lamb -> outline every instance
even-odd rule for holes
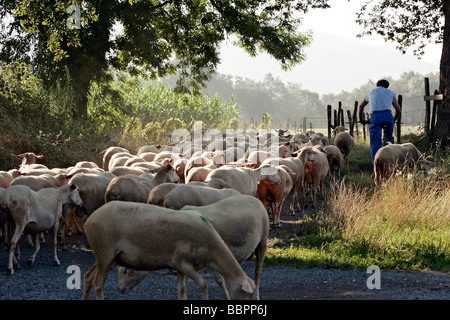
[[[176,188],[167,194],[164,201],[163,206],[167,208],[174,209],[180,209],[186,205],[194,205],[201,206],[210,204],[234,195],[238,195],[241,193],[239,191],[232,189],[217,189],[209,187],[189,184],[184,184]]]
[[[435,164],[434,162],[426,160],[417,148],[411,143],[405,143],[403,144],[393,144],[385,146],[379,149],[374,157],[374,161],[375,183],[377,187],[381,186],[382,181],[386,180],[395,173],[396,170],[407,166],[412,167],[418,165],[427,171],[431,169]]]
[[[276,227],[280,227],[280,216],[282,208],[283,203],[286,197],[291,191],[293,184],[291,174],[296,174],[291,170],[287,166],[281,165],[279,168],[278,174],[280,177],[280,183],[278,184],[273,183],[266,180],[262,180],[258,182],[258,186],[257,197],[266,208],[266,202],[269,203],[272,216],[273,225]]]
[[[79,194],[79,188],[73,184],[63,186],[59,188],[44,188],[36,192],[25,186],[21,185],[11,186],[5,191],[2,201],[2,206],[7,209],[12,218],[15,223],[15,230],[10,242],[9,257],[7,269],[8,274],[14,274],[13,263],[14,253],[19,239],[23,233],[28,234],[35,234],[34,252],[27,262],[31,267],[40,248],[39,237],[40,233],[53,228],[53,260],[55,265],[59,266],[60,262],[57,256],[57,234],[64,203],[79,206],[83,204]],[[16,260],[15,267],[19,269],[19,264]]]
[[[148,271],[169,268],[177,272],[177,283],[178,299],[187,299],[186,284],[186,276],[194,280],[201,289],[203,299],[208,299],[208,283],[198,274],[199,270],[209,267],[223,276],[229,295],[231,299],[254,299],[256,287],[254,282],[244,272],[230,250],[210,222],[199,213],[193,210],[177,211],[153,205],[129,202],[112,201],[97,209],[87,220],[84,227],[87,238],[96,260],[92,268],[85,274],[84,279],[83,299],[88,299],[92,286],[97,299],[104,299],[103,288],[110,269],[116,265],[143,271]],[[122,235],[119,239],[116,234]]]
[[[236,190],[243,194],[254,196],[256,196],[258,187],[258,181],[263,180],[267,180],[276,183],[280,183],[280,177],[276,174],[279,169],[270,165],[262,166],[257,169],[253,169],[244,167],[236,167],[226,166],[215,169],[209,173],[205,181],[207,182],[213,178],[219,178],[223,180]]]
[[[347,169],[349,165],[348,161],[350,152],[351,152],[354,147],[355,143],[353,137],[347,132],[344,131],[348,129],[341,126],[339,126],[334,129],[335,138],[334,139],[334,145],[339,148],[343,156],[344,161],[347,165]]]
[[[181,211],[194,210],[198,212],[210,222],[227,245],[238,262],[241,263],[248,259],[254,254],[256,255],[255,277],[256,293],[256,299],[259,299],[259,293],[260,281],[262,274],[262,268],[267,244],[267,240],[269,228],[269,223],[266,211],[260,202],[253,197],[244,195],[237,195],[206,206],[186,206]],[[147,271],[138,271],[120,266],[118,276],[118,286],[119,292],[126,294],[146,277],[150,273]],[[215,273],[217,282],[219,283],[226,299],[230,298],[220,275]],[[236,238],[236,234],[242,235]]]
[[[317,190],[319,187],[323,197],[324,195],[323,182],[329,172],[329,165],[328,160],[325,154],[320,151],[321,150],[316,149],[314,159],[313,161],[307,161],[305,164],[305,181],[310,187],[310,193],[309,197],[312,201],[314,208],[316,205],[316,198]]]

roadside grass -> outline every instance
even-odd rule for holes
[[[391,179],[380,191],[376,189],[373,182],[372,167],[368,145],[359,142],[350,156],[349,168],[342,171],[340,184],[330,188],[321,208],[297,223],[277,231],[267,252],[265,263],[271,265],[306,267],[320,266],[347,269],[364,269],[373,264],[385,269],[397,269],[414,271],[425,270],[433,270],[450,271],[450,175],[448,170],[449,154],[440,154],[436,167],[431,175],[426,176],[421,172],[411,170]]]

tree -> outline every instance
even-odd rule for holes
[[[297,12],[305,12],[310,8],[327,8],[327,0],[296,0],[274,1],[250,0],[130,0],[126,1],[78,0],[67,1],[51,0],[44,1],[4,0],[0,2],[0,17],[3,22],[0,31],[0,63],[8,63],[19,60],[31,63],[38,75],[49,86],[58,81],[63,81],[68,71],[78,98],[73,116],[80,118],[86,115],[89,88],[93,81],[111,80],[110,68],[125,71],[133,75],[144,75],[152,79],[176,72],[180,73],[179,88],[198,89],[210,76],[220,61],[219,54],[220,43],[233,33],[238,37],[237,43],[251,55],[255,55],[260,51],[265,51],[281,62],[283,68],[288,68],[304,60],[303,47],[309,44],[311,35],[299,33],[300,18]],[[124,32],[115,34],[118,24]],[[80,11],[72,10],[67,11],[70,4]],[[69,28],[70,23],[76,26],[77,21],[79,28]],[[74,16],[79,20],[71,20]]]
[[[437,120],[436,125],[431,135],[434,140],[442,139],[442,146],[450,146],[450,90],[450,0],[410,0],[404,1],[388,0],[366,1],[361,7],[361,11],[358,15],[357,22],[364,27],[365,31],[361,32],[361,36],[368,34],[376,33],[380,35],[387,41],[392,41],[398,44],[397,48],[404,52],[409,48],[414,48],[414,53],[418,56],[422,55],[426,49],[426,45],[431,41],[443,44],[443,48],[440,65],[440,92],[443,94],[444,98],[437,112]]]

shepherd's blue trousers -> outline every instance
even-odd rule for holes
[[[369,129],[370,131],[370,147],[372,162],[373,163],[376,152],[383,146],[383,142],[388,142],[394,143],[393,133],[394,123],[394,118],[390,110],[386,110],[372,113],[370,119],[370,125]],[[384,137],[382,141],[382,131],[384,131]]]

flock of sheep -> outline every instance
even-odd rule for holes
[[[270,225],[269,214],[272,218],[272,227],[279,227],[281,208],[287,196],[291,194],[289,211],[293,215],[310,201],[315,205],[318,190],[323,193],[323,181],[328,175],[332,181],[340,179],[340,171],[354,146],[353,137],[342,127],[336,127],[333,145],[321,134],[313,133],[288,135],[284,130],[275,130],[279,144],[259,146],[260,136],[246,137],[241,145],[229,137],[221,141],[203,145],[201,149],[192,149],[187,153],[180,153],[172,146],[144,146],[134,155],[122,147],[111,147],[104,151],[102,167],[90,161],[79,162],[72,168],[49,168],[34,162],[42,157],[29,152],[19,156],[24,160],[18,169],[0,172],[0,221],[6,245],[9,249],[7,272],[12,275],[19,266],[20,252],[17,244],[23,233],[27,235],[35,250],[27,262],[31,267],[39,250],[41,233],[51,229],[54,265],[60,265],[57,255],[58,231],[61,235],[60,244],[64,245],[65,233],[76,221],[76,216],[88,217],[84,224],[84,232],[97,261],[85,275],[83,298],[87,299],[92,288],[97,299],[103,299],[103,286],[111,267],[119,266],[118,289],[126,294],[153,270],[168,268],[177,272],[177,293],[179,299],[187,299],[186,284],[188,277],[196,282],[201,289],[204,300],[208,298],[207,282],[197,272],[207,267],[214,269],[215,278],[226,299],[259,299],[259,287]],[[400,161],[404,163],[422,161],[419,153],[411,144],[386,146],[375,160],[375,177],[378,185]],[[255,254],[256,260],[254,281],[245,274],[239,264]],[[299,205],[298,190],[302,193],[303,206]],[[309,199],[304,196],[308,187]]]

